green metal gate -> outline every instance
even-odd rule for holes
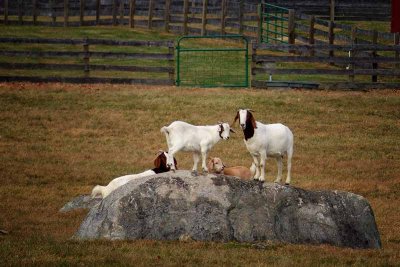
[[[248,42],[246,38],[240,35],[217,35],[215,36],[184,36],[178,39],[176,50],[177,71],[176,85],[181,86],[216,87],[249,87],[248,57]]]
[[[260,35],[260,42],[269,43],[288,43],[288,31],[289,9],[281,7],[266,3],[265,0],[263,0],[259,7],[259,15],[261,20]]]

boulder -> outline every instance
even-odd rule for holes
[[[380,237],[371,207],[366,199],[353,193],[336,191],[309,191],[290,186],[284,186],[274,183],[263,183],[256,181],[243,181],[235,177],[210,174],[206,176],[193,177],[188,171],[176,171],[137,179],[117,189],[90,210],[74,237],[81,240],[92,239],[130,240],[139,239],[171,240],[188,239],[207,241],[227,241],[248,242],[275,241],[288,243],[327,244],[357,248],[381,248]]]

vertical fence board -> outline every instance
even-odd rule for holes
[[[357,27],[353,26],[352,25],[351,34],[351,43],[352,45],[356,45],[357,43]],[[349,78],[350,82],[354,82],[355,77],[354,73],[355,65],[354,63],[350,63],[348,67],[352,70],[352,74],[349,75]],[[351,51],[349,51],[349,57],[354,58],[355,56],[355,51],[353,50]]]
[[[100,10],[101,4],[100,0],[96,0],[96,25],[100,24],[99,23],[100,17]]]
[[[309,33],[309,44],[313,45],[315,42],[315,16],[311,16],[310,18]],[[310,56],[314,56],[315,54],[315,53],[314,49],[310,49]]]
[[[34,25],[38,24],[37,23],[37,0],[32,0],[32,20]]]
[[[90,69],[89,65],[90,59],[89,46],[89,42],[88,38],[85,38],[83,45],[84,59],[83,57],[84,65],[84,75],[85,77],[89,77]]]
[[[8,0],[4,0],[4,24],[7,25],[8,25],[8,5],[9,7],[8,3]]]
[[[170,60],[169,61],[169,66],[171,67],[171,71],[169,73],[169,78],[174,84],[175,78],[175,66],[174,55],[175,47],[173,43],[168,45],[169,54],[172,55]]]
[[[335,0],[330,0],[330,21],[334,21],[335,19]]]
[[[208,0],[203,0],[202,17],[202,21],[201,36],[205,36],[206,34],[207,17],[208,7]]]
[[[85,4],[85,0],[80,0],[80,26],[83,26],[84,24],[84,16]]]
[[[165,31],[168,32],[169,32],[170,15],[171,4],[171,0],[165,0],[165,20],[164,18],[165,24]]]
[[[226,33],[225,28],[226,12],[226,6],[227,0],[221,0],[221,35],[225,35]]]
[[[67,27],[68,26],[69,14],[69,0],[64,0],[64,27]]]
[[[183,15],[183,34],[186,35],[188,34],[188,20],[189,4],[189,0],[184,0],[184,5],[183,10],[184,14]]]
[[[262,13],[261,15],[262,9],[261,4],[258,4],[257,7],[257,18],[258,26],[257,37],[258,43],[261,43],[262,41],[262,22],[263,24],[262,17]]]
[[[399,35],[400,35],[399,33],[395,33],[394,36],[394,44],[395,46],[399,46],[400,44],[399,39],[400,39]],[[395,54],[395,59],[398,61],[400,58],[399,53],[400,55],[399,51],[396,51]],[[398,62],[395,66],[396,68],[400,68],[400,64]]]
[[[330,45],[333,45],[334,43],[334,23],[333,21],[329,21],[328,26],[329,30],[328,28],[328,41]],[[329,52],[329,56],[332,57],[334,57],[334,50],[330,50]]]
[[[123,25],[124,16],[124,12],[125,8],[124,0],[120,0],[119,7],[119,12],[120,16],[119,17],[119,25]]]
[[[154,0],[150,0],[149,2],[148,15],[148,29],[152,29],[153,11],[154,13]]]
[[[376,45],[378,41],[378,33],[375,29],[373,32],[372,39],[372,43]],[[378,80],[378,76],[376,75],[372,75],[371,80],[372,78],[372,82],[377,82]],[[372,58],[376,58],[377,56],[377,51],[375,50],[373,50],[371,54]],[[376,69],[378,68],[378,64],[375,62],[373,63],[372,64],[372,69]]]
[[[21,26],[23,23],[23,2],[22,0],[18,0],[17,5],[18,3],[18,22]]]
[[[52,22],[53,26],[55,26],[56,20],[55,5],[55,0],[50,0],[50,6],[51,14]]]
[[[289,9],[288,18],[288,43],[291,44],[295,44],[295,10],[293,9]],[[293,53],[295,52],[291,50],[288,52]]]
[[[113,0],[112,5],[112,20],[113,22],[112,21],[113,26],[116,26],[117,24],[117,0]]]
[[[244,8],[244,0],[240,0],[239,5],[239,34],[243,34],[243,24]]]
[[[130,0],[130,11],[129,22],[129,26],[130,28],[134,28],[135,22],[134,23],[134,18],[136,7],[136,0]]]

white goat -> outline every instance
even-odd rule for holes
[[[237,113],[233,123],[235,123],[239,118],[239,122],[244,134],[244,142],[253,159],[253,163],[251,167],[253,174],[253,178],[256,180],[265,181],[265,162],[267,157],[272,157],[277,160],[278,172],[275,182],[280,182],[282,175],[282,160],[284,155],[287,154],[287,172],[286,185],[290,184],[291,178],[291,161],[293,154],[293,135],[290,129],[286,126],[280,123],[272,124],[264,124],[254,120],[251,110],[244,109],[240,109]]]
[[[97,185],[93,188],[91,196],[94,198],[100,195],[102,199],[109,195],[112,191],[134,179],[135,179],[156,174],[170,171],[170,169],[167,165],[167,161],[168,155],[166,152],[160,151],[157,157],[154,161],[155,168],[142,172],[143,173],[122,176],[114,179],[106,186]],[[174,157],[174,162],[176,165],[176,160]]]
[[[161,132],[165,134],[169,150],[168,151],[169,157],[166,164],[171,167],[171,171],[175,169],[174,163],[172,159],[177,152],[180,151],[193,152],[193,156],[194,164],[192,170],[193,175],[197,175],[197,167],[201,153],[202,159],[202,168],[203,172],[207,173],[208,169],[206,165],[207,153],[212,147],[222,139],[226,140],[229,139],[230,132],[234,132],[228,123],[220,123],[216,125],[208,126],[195,126],[182,121],[174,121],[168,126],[161,127]]]

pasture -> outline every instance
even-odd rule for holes
[[[345,265],[368,266],[394,266],[400,263],[400,92],[389,90],[362,92],[304,91],[300,90],[276,91],[241,89],[209,89],[120,85],[80,85],[58,84],[4,83],[0,86],[0,228],[9,232],[0,236],[0,253],[1,265],[130,265],[140,266],[159,265],[165,266],[198,265],[228,266],[305,265],[341,266]],[[89,193],[94,185],[108,183],[112,178],[149,169],[157,151],[167,147],[159,128],[175,120],[183,120],[193,124],[214,124],[219,121],[232,122],[239,107],[253,108],[255,119],[265,123],[282,122],[291,128],[295,137],[295,148],[292,171],[292,185],[311,190],[334,190],[351,191],[368,199],[374,211],[383,246],[382,250],[358,250],[326,246],[292,245],[266,241],[257,244],[137,240],[112,242],[103,240],[86,242],[78,242],[70,239],[86,215],[86,211],[78,211],[62,214],[57,212],[64,204],[77,195]],[[230,140],[217,143],[209,156],[220,156],[228,165],[251,165],[251,159],[243,143],[243,135],[236,124],[237,133]],[[191,169],[192,155],[181,152],[176,155],[180,169]],[[267,181],[272,183],[276,170],[275,160],[267,160]]]

